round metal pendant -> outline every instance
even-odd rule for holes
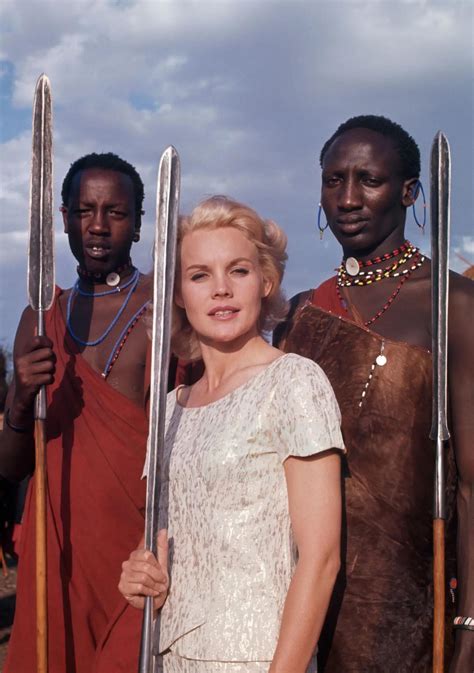
[[[376,364],[379,366],[383,366],[387,363],[387,359],[385,355],[381,355],[381,354],[377,356],[376,360]]]
[[[106,277],[106,284],[111,287],[116,287],[120,282],[120,276],[119,274],[115,272],[110,272]]]
[[[356,276],[359,272],[360,270],[360,266],[357,260],[353,257],[350,257],[345,260],[345,268],[348,274],[352,276]]]

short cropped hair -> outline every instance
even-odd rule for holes
[[[176,276],[176,285],[178,286],[180,275],[180,254],[181,244],[186,234],[203,229],[213,230],[226,227],[231,227],[237,229],[256,246],[261,270],[264,279],[270,281],[272,285],[268,296],[263,298],[258,326],[260,333],[271,331],[275,325],[286,317],[288,306],[281,287],[287,256],[286,252],[287,238],[284,232],[272,220],[264,220],[250,207],[224,196],[213,196],[199,203],[189,216],[183,216],[179,219]],[[200,349],[195,333],[188,320],[185,311],[174,302],[173,306],[172,349],[175,354],[183,359],[190,360],[200,357]]]
[[[415,178],[419,178],[421,167],[419,147],[411,135],[398,124],[383,116],[373,115],[361,115],[349,119],[340,125],[335,132],[325,143],[321,151],[320,158],[320,165],[322,167],[325,156],[334,140],[347,131],[358,128],[368,129],[379,133],[391,139],[400,157],[402,166],[402,175],[404,179]]]
[[[110,170],[122,173],[130,177],[133,185],[135,206],[137,219],[137,223],[140,224],[144,197],[144,186],[140,176],[135,167],[114,153],[109,152],[107,153],[90,153],[76,160],[70,167],[64,179],[61,192],[63,206],[67,206],[74,176],[80,171],[88,169],[99,169]]]

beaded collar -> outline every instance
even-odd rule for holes
[[[107,273],[95,272],[91,272],[86,270],[79,265],[77,267],[77,273],[80,279],[92,283],[105,283],[112,287],[117,286],[120,282],[120,275],[127,271],[131,270],[133,267],[131,258],[130,257],[126,263],[118,267],[112,272]]]
[[[381,280],[385,278],[398,277],[408,272],[408,267],[403,266],[408,262],[419,255],[419,249],[411,244],[409,241],[405,241],[403,245],[391,252],[382,255],[370,260],[360,261],[353,257],[349,257],[343,261],[337,269],[337,282],[338,286],[349,287],[355,285],[368,285]],[[379,266],[382,262],[393,259],[394,257],[398,257],[388,265],[383,267]]]

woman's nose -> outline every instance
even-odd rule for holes
[[[228,297],[232,295],[232,291],[230,285],[226,279],[224,277],[220,278],[216,278],[215,283],[213,289],[213,297],[220,297],[224,296]]]

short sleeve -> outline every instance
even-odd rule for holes
[[[333,448],[345,452],[341,429],[341,414],[331,385],[326,375],[316,363],[304,357],[295,355],[286,355],[284,366],[280,368],[278,380],[274,390],[273,409],[275,413],[273,432],[276,444],[275,448],[282,463],[290,456],[308,457]]]

